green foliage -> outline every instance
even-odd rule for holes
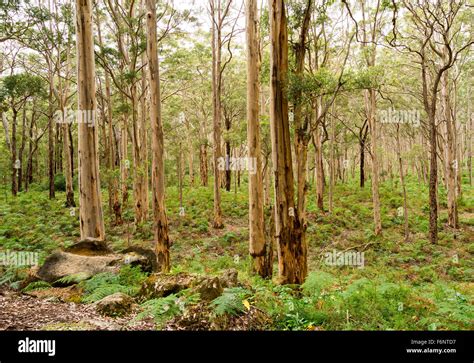
[[[139,289],[134,286],[126,286],[114,283],[109,284],[105,284],[98,287],[94,290],[82,298],[82,301],[86,303],[91,303],[96,302],[108,296],[120,292],[132,296],[138,293]]]
[[[0,277],[0,286],[13,283],[16,281],[18,281],[17,276],[16,269],[10,268],[9,267]]]
[[[216,315],[219,316],[226,314],[233,315],[237,315],[241,313],[245,310],[245,304],[242,302],[252,294],[249,290],[241,287],[236,287],[234,288],[225,288],[223,294],[212,301],[210,305]]]
[[[177,294],[172,294],[162,298],[158,298],[149,300],[140,305],[142,310],[135,319],[142,320],[148,317],[152,317],[159,328],[167,321],[184,312],[187,306],[197,303],[199,300],[199,294],[193,294],[188,290],[184,290]]]
[[[179,299],[174,293],[166,297],[148,300],[140,306],[143,310],[136,318],[140,320],[150,316],[154,319],[156,324],[160,325],[175,316],[179,314],[181,311],[179,303]]]
[[[272,304],[273,305],[269,310],[275,322],[278,329],[287,330],[303,330],[310,329],[311,327],[320,325],[328,319],[326,312],[315,309],[315,298],[311,296],[299,296],[298,292],[287,286],[276,286],[273,291],[278,294],[277,297],[273,297],[274,301]],[[316,280],[309,284],[313,286],[317,285]]]
[[[44,86],[44,82],[41,77],[32,75],[28,73],[22,73],[18,74],[15,74],[3,77],[1,81],[0,88],[0,102],[3,102],[9,99],[18,101],[18,99],[25,99],[32,96],[36,94],[44,94],[45,91]]]
[[[23,287],[22,291],[25,292],[36,290],[51,288],[51,286],[48,282],[42,281],[36,281],[29,284],[24,288]]]
[[[391,222],[400,201],[400,192],[389,180],[380,184],[384,229],[382,236],[374,236],[370,184],[361,190],[356,180],[336,184],[334,198],[335,206],[331,215],[318,213],[313,196],[308,199],[309,276],[300,288],[277,286],[272,282],[254,277],[251,272],[251,261],[248,257],[247,185],[243,184],[237,195],[223,191],[222,198],[223,210],[246,209],[242,214],[226,214],[231,228],[216,232],[208,226],[212,216],[212,188],[196,187],[183,189],[183,199],[187,215],[178,222],[179,190],[174,185],[167,189],[173,237],[173,272],[194,272],[204,274],[218,274],[225,269],[234,268],[239,271],[239,281],[246,283],[248,293],[239,294],[228,290],[210,306],[210,318],[244,313],[246,309],[243,300],[247,301],[271,318],[273,329],[295,330],[320,329],[328,330],[361,329],[469,329],[473,314],[471,305],[472,293],[468,287],[472,280],[472,268],[469,257],[474,248],[464,228],[471,218],[469,212],[473,205],[469,186],[463,185],[466,204],[459,207],[461,228],[454,240],[452,231],[440,224],[439,245],[431,245],[427,239],[428,215],[422,208],[427,205],[426,187],[419,184],[417,178],[407,175],[407,186],[410,229],[413,236],[409,242],[404,241],[401,225]],[[5,249],[32,251],[40,252],[40,261],[52,249],[73,243],[78,237],[78,221],[64,207],[64,194],[58,191],[57,200],[50,201],[46,193],[32,189],[27,193],[21,193],[15,198],[3,199],[0,192],[0,245]],[[126,266],[116,274],[100,274],[78,284],[84,288],[83,302],[93,302],[116,292],[122,292],[135,296],[146,275],[137,267]],[[370,241],[375,242],[365,248],[365,268],[359,268],[326,266],[321,259],[322,248],[341,250],[358,245],[365,245]],[[159,326],[183,312],[187,305],[193,304],[198,300],[181,293],[167,300],[151,303],[142,316],[152,317]],[[26,277],[26,270],[8,268],[0,276],[0,281],[18,288],[20,280]],[[125,225],[110,228],[109,241],[113,248],[124,247],[124,232],[128,233]],[[131,243],[146,243],[140,239],[147,233],[138,229],[131,237]],[[129,220],[133,219],[133,208],[124,213]],[[453,254],[459,255],[459,263],[452,263]],[[241,256],[239,261],[234,259],[235,254]]]
[[[129,265],[125,265],[120,270],[119,274],[115,274],[107,272],[101,273],[94,276],[90,279],[82,282],[81,284],[84,289],[84,295],[82,300],[87,303],[95,302],[109,295],[120,292],[133,296],[139,292],[141,285],[146,278],[146,274],[143,273],[139,267],[132,267]]]
[[[85,280],[89,277],[87,274],[83,273],[80,272],[80,273],[68,275],[55,281],[55,283],[63,285],[66,285],[75,284]]]
[[[302,287],[304,292],[309,295],[318,296],[322,291],[324,289],[330,286],[335,283],[336,279],[332,274],[322,271],[312,271],[307,277]]]
[[[304,74],[303,76],[298,76],[294,74],[290,74],[289,81],[289,98],[292,103],[298,102],[302,104],[306,104],[318,96],[334,92],[337,86],[339,76],[333,73],[327,67],[321,67],[316,72]],[[302,99],[297,99],[297,95],[301,94]]]
[[[222,238],[225,245],[229,245],[237,240],[237,238],[236,234],[232,232],[227,232]]]
[[[55,175],[54,180],[54,185],[55,191],[63,191],[63,193],[66,189],[66,180],[63,174],[61,173],[59,173]]]
[[[434,314],[431,314],[422,318],[420,322],[423,326],[440,329],[459,329],[460,326],[463,329],[471,329],[474,316],[474,307],[466,295],[448,286],[446,283],[439,282],[431,286],[426,286],[423,288],[425,297],[432,299],[436,302],[435,306],[436,306]]]

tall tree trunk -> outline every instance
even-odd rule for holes
[[[360,187],[364,189],[365,183],[365,152],[367,136],[368,129],[367,120],[366,120],[362,126],[359,133],[359,142],[360,164]]]
[[[190,186],[194,186],[195,181],[194,170],[194,153],[193,146],[194,148],[193,138],[192,138],[190,125],[188,120],[187,125],[187,138],[189,147],[188,154],[188,162],[189,176],[189,180]]]
[[[109,209],[109,213],[115,217],[115,225],[122,225],[121,206],[119,195],[119,183],[114,171],[115,171],[116,162],[115,157],[115,142],[113,124],[113,116],[111,92],[110,76],[108,72],[104,72],[105,82],[105,97],[108,129],[105,133],[106,147],[106,154],[107,166],[109,174],[108,183]],[[100,44],[101,49],[103,45],[100,23],[98,29],[98,37]]]
[[[332,213],[333,209],[333,199],[335,172],[335,153],[334,149],[335,139],[335,132],[334,117],[330,115],[330,127],[331,131],[330,142],[330,147],[329,170],[329,188],[328,193],[329,209],[329,213]]]
[[[168,232],[168,223],[165,206],[165,189],[164,166],[164,149],[163,130],[161,112],[161,105],[160,86],[156,28],[157,27],[156,8],[155,0],[146,0],[146,8],[147,12],[146,16],[148,69],[148,82],[150,90],[150,116],[152,131],[152,201],[154,217],[154,234],[156,246],[155,250],[157,256],[159,269],[164,272],[170,271],[170,255],[169,250],[170,244]]]
[[[225,145],[226,165],[226,169],[224,174],[225,176],[225,182],[224,180],[226,192],[231,190],[231,185],[232,171],[230,167],[231,161],[231,148],[230,141],[226,140],[224,144]],[[226,120],[225,124],[226,130],[226,131],[230,131],[230,121]]]
[[[452,228],[458,228],[458,218],[456,195],[456,173],[459,160],[456,160],[455,129],[452,114],[449,86],[449,74],[447,70],[443,75],[441,83],[441,94],[444,118],[446,125],[445,150],[445,161],[447,192],[448,222],[448,226]]]
[[[438,239],[437,228],[438,213],[437,192],[437,186],[438,182],[437,169],[438,168],[437,161],[437,141],[436,120],[434,112],[430,112],[429,117],[430,150],[430,160],[429,183],[429,193],[430,215],[429,219],[430,223],[429,233],[430,237],[430,243],[436,244]]]
[[[275,234],[278,247],[279,282],[283,284],[292,283],[302,284],[307,274],[307,248],[305,239],[304,226],[300,225],[300,220],[298,216],[298,210],[295,210],[294,191],[294,183],[288,113],[288,100],[285,87],[288,79],[288,34],[284,0],[270,0],[271,67],[271,90],[270,123],[272,146],[272,156],[274,172],[275,188]]]
[[[26,104],[25,104],[22,115],[22,124],[21,141],[20,148],[18,154],[18,160],[20,160],[20,166],[18,170],[18,180],[17,184],[18,186],[18,190],[21,191],[22,190],[23,170],[23,155],[26,142],[26,117],[27,109]]]
[[[317,206],[320,211],[324,212],[324,186],[325,182],[323,164],[323,157],[322,146],[323,148],[321,133],[321,125],[317,124],[314,131],[313,136],[313,143],[315,150],[315,168],[316,186],[316,190]],[[313,112],[313,117],[317,119],[319,118],[319,104]]]
[[[72,160],[73,156],[71,152],[69,134],[69,129],[70,127],[68,123],[62,124],[63,142],[63,155],[64,153],[63,159],[65,162],[64,173],[65,171],[66,189],[66,207],[75,207],[73,183],[72,168]]]
[[[253,268],[256,273],[265,278],[272,276],[272,266],[271,241],[266,241],[263,190],[259,114],[260,84],[259,86],[260,63],[260,57],[258,33],[258,22],[257,5],[256,0],[246,0],[246,25],[247,47],[247,134],[249,153],[249,162],[255,159],[255,170],[250,170],[249,175],[249,252],[253,259]]]
[[[11,145],[12,175],[11,179],[12,185],[12,196],[16,196],[18,192],[17,166],[17,140],[16,135],[18,112],[14,107],[12,110],[13,113],[12,118],[12,128]]]
[[[468,119],[467,121],[468,125],[467,130],[468,130],[466,139],[467,145],[467,164],[468,168],[469,184],[471,186],[473,185],[472,170],[472,140],[473,130],[474,112],[471,113],[471,102],[469,98],[468,103]],[[472,94],[469,91],[468,94]]]
[[[33,140],[33,130],[35,114],[34,109],[31,115],[31,121],[29,122],[28,133],[28,154],[26,166],[26,171],[24,180],[25,190],[26,191],[28,191],[29,184],[31,183],[30,177],[32,165]],[[35,107],[35,103],[33,103],[33,110]]]
[[[49,198],[51,199],[55,198],[55,187],[54,183],[55,173],[54,168],[55,158],[54,147],[55,143],[54,134],[53,99],[53,82],[52,75],[51,73],[50,82],[50,86],[48,102],[49,104],[49,109],[48,114],[50,119],[48,129],[48,168],[49,174],[48,172],[49,182]]]
[[[398,123],[396,126],[396,143],[397,147],[396,150],[398,161],[399,166],[400,180],[402,188],[403,199],[404,221],[404,238],[407,242],[409,238],[409,225],[408,214],[407,195],[405,181],[405,176],[403,168],[403,163],[401,154],[400,135],[400,126]]]
[[[207,149],[207,145],[203,143],[203,144],[200,145],[199,155],[200,167],[200,173],[201,185],[205,187],[209,186],[208,185],[208,170]]]
[[[296,159],[297,183],[297,209],[301,224],[304,225],[306,213],[305,209],[306,205],[306,195],[308,187],[307,182],[307,165],[308,145],[310,140],[309,127],[309,118],[305,115],[303,115],[302,90],[298,89],[295,94],[294,111],[294,125],[295,129],[294,144]],[[298,79],[302,79],[304,70],[305,57],[307,44],[306,43],[311,18],[312,0],[308,0],[303,14],[303,19],[298,41],[294,46],[295,52],[295,75]]]
[[[129,173],[130,163],[128,159],[128,115],[126,112],[123,114],[123,118],[120,133],[120,181],[121,185],[122,205],[124,209],[127,205],[129,196],[128,189],[128,177]]]
[[[138,108],[139,104],[136,84],[134,82],[130,88],[130,93],[132,97],[132,133],[133,155],[134,164],[133,171],[133,186],[134,198],[135,220],[135,224],[141,224],[146,220],[148,207],[147,189],[148,191],[145,175],[147,172],[144,157],[144,153],[146,149],[146,138],[144,138],[146,131],[142,122],[142,117],[139,117],[138,112]]]
[[[97,124],[93,123],[96,111],[96,94],[94,48],[92,20],[92,0],[76,0],[76,34],[78,66],[78,110],[93,118],[78,124],[79,182],[80,227],[81,239],[92,238],[102,241],[105,239],[105,232],[100,189]]]
[[[212,79],[213,105],[213,139],[214,181],[214,209],[213,228],[223,228],[220,188],[221,184],[221,172],[219,169],[219,159],[221,156],[221,91],[222,84],[221,77],[221,0],[217,0],[218,4],[217,15],[217,21],[216,18],[216,10],[214,5],[212,9]]]
[[[368,124],[371,140],[370,144],[372,172],[371,178],[372,194],[373,205],[374,231],[375,235],[381,234],[382,228],[380,210],[379,183],[379,170],[378,157],[377,142],[378,134],[375,116],[376,112],[376,95],[374,89],[365,90],[365,101]]]
[[[74,197],[73,174],[73,149],[71,146],[72,141],[70,138],[70,124],[64,120],[69,89],[66,83],[63,87],[63,83],[61,80],[59,85],[61,94],[59,96],[60,109],[62,120],[61,126],[62,138],[62,144],[63,160],[65,164],[63,171],[65,176],[66,192],[66,200],[65,207],[76,207]],[[69,74],[70,66],[70,62],[69,51],[67,54],[66,66],[66,70],[65,74]]]
[[[142,66],[142,71],[141,92],[142,94],[140,102],[140,114],[138,135],[140,143],[140,148],[139,152],[142,165],[143,181],[142,190],[141,190],[144,209],[144,215],[146,220],[149,208],[149,174],[148,151],[148,138],[147,109],[146,102],[148,89],[147,84],[146,54],[142,52],[141,58]],[[143,12],[144,0],[142,0],[140,4],[140,12]]]

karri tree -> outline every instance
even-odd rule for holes
[[[156,8],[155,0],[146,0],[146,20],[147,42],[148,72],[148,79],[150,90],[150,118],[152,130],[152,198],[154,226],[155,250],[160,270],[166,272],[170,270],[170,255],[169,250],[170,244],[168,232],[168,223],[165,206],[164,154],[164,143],[161,107],[159,68],[156,27],[157,27]]]
[[[288,110],[288,97],[286,87],[288,80],[288,31],[284,0],[270,0],[270,27],[271,49],[270,71],[271,85],[270,114],[272,149],[272,157],[274,177],[275,199],[275,236],[278,248],[279,283],[303,283],[307,274],[307,248],[304,236],[303,226],[300,225],[294,198],[294,181],[291,148],[291,143]]]
[[[100,187],[98,148],[98,133],[95,117],[97,106],[96,101],[95,64],[92,18],[92,0],[76,0],[76,31],[78,92],[78,142],[79,184],[80,227],[81,239],[92,238],[102,242],[105,238],[105,232]]]
[[[247,47],[247,127],[248,149],[248,158],[255,161],[256,168],[249,173],[249,250],[254,262],[254,271],[263,277],[271,277],[272,273],[272,250],[271,242],[266,242],[265,229],[265,225],[262,170],[262,163],[259,114],[260,108],[259,104],[260,96],[260,50],[258,32],[258,16],[256,0],[246,0],[246,25]]]

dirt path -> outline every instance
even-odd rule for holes
[[[154,330],[154,324],[150,321],[135,321],[136,312],[124,318],[111,318],[102,316],[97,313],[92,305],[61,302],[55,302],[26,295],[13,290],[1,287],[0,290],[0,330]]]

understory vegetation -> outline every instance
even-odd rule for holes
[[[166,296],[137,302],[139,314],[133,319],[153,319],[157,328],[164,328],[168,323],[195,309],[205,315],[204,320],[215,323],[213,328],[232,329],[236,318],[250,320],[252,329],[313,330],[426,330],[471,329],[474,316],[473,300],[474,206],[473,188],[464,183],[459,208],[460,229],[453,231],[446,227],[445,195],[440,193],[441,208],[439,242],[435,246],[427,241],[427,193],[414,178],[407,181],[411,236],[408,242],[403,239],[403,223],[396,211],[402,200],[397,187],[389,179],[381,184],[383,233],[379,236],[373,236],[369,188],[360,189],[355,179],[346,184],[335,185],[335,207],[332,214],[317,212],[310,198],[308,210],[309,275],[303,285],[279,285],[271,280],[265,280],[251,273],[252,260],[248,255],[247,186],[243,183],[236,192],[222,192],[222,204],[226,212],[225,229],[211,229],[212,201],[209,188],[185,188],[183,192],[186,214],[179,217],[178,189],[171,187],[167,189],[171,237],[172,275],[184,272],[216,276],[228,269],[237,269],[240,286],[225,289],[222,295],[210,302],[201,301],[199,295],[187,290]],[[2,192],[0,200],[0,244],[6,249],[39,252],[40,264],[53,249],[72,245],[79,237],[78,218],[65,206],[60,192],[56,200],[50,200],[38,184],[27,193],[19,193],[15,199]],[[147,275],[137,267],[123,266],[118,274],[102,273],[85,280],[73,275],[65,283],[77,283],[78,293],[72,301],[83,304],[90,304],[116,292],[122,292],[136,298]],[[120,226],[114,226],[106,219],[109,232],[107,242],[112,249],[120,250],[130,245],[153,247],[151,226],[148,222],[133,229],[133,215],[125,214],[126,222]],[[365,258],[363,269],[356,266],[330,266],[325,263],[324,253],[334,249],[364,252]],[[20,281],[26,278],[28,272],[25,268],[3,269],[0,283],[25,291],[52,288],[47,282],[35,282],[23,287]]]

